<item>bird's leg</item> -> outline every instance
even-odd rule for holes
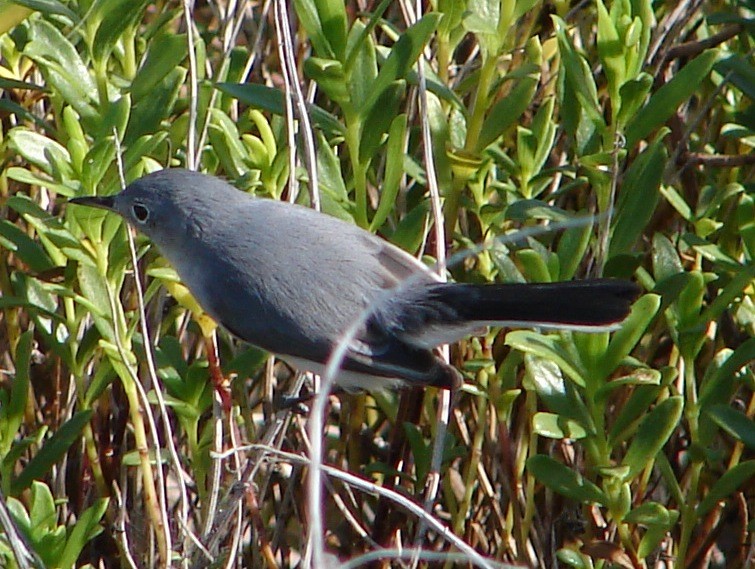
[[[213,339],[213,335],[204,338],[207,357],[210,374],[213,384],[221,400],[222,406],[224,411],[230,413],[232,405],[230,385],[230,381],[224,377],[220,366],[216,348],[216,344]]]

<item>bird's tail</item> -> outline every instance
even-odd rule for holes
[[[490,325],[568,329],[594,332],[616,329],[628,314],[632,303],[640,291],[638,286],[628,281],[613,279],[594,279],[588,280],[548,283],[524,284],[484,284],[432,283],[396,296],[378,316],[381,325],[414,346],[427,348],[456,341],[477,329]]]

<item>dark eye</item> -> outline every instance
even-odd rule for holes
[[[134,204],[132,207],[132,212],[137,222],[143,223],[147,221],[149,217],[150,212],[149,212],[148,208],[141,204]]]

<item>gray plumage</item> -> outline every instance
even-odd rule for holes
[[[334,346],[365,309],[382,300],[351,343],[338,382],[347,389],[373,389],[403,383],[454,388],[462,381],[458,371],[438,358],[431,348],[456,340],[485,325],[510,323],[591,330],[611,329],[625,317],[638,289],[625,281],[599,280],[541,285],[464,285],[440,283],[426,267],[399,248],[353,225],[301,206],[253,197],[214,177],[177,168],[154,173],[135,181],[122,192],[112,197],[76,198],[71,202],[112,209],[149,237],[171,264],[205,310],[215,319],[241,339],[265,349],[306,370],[321,372]],[[395,289],[402,281],[411,277],[408,286]]]

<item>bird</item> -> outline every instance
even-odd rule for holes
[[[546,283],[493,283],[479,284],[444,282],[422,262],[384,239],[353,224],[297,204],[250,195],[218,177],[180,168],[168,168],[139,177],[116,195],[75,197],[69,203],[100,208],[115,212],[150,239],[176,271],[205,312],[235,336],[278,357],[299,370],[322,374],[335,346],[361,316],[362,322],[349,342],[335,382],[346,391],[371,391],[389,388],[429,386],[455,390],[464,382],[460,371],[439,357],[437,346],[456,342],[488,326],[529,327],[597,332],[617,329],[627,316],[640,287],[628,280],[602,278]]]

